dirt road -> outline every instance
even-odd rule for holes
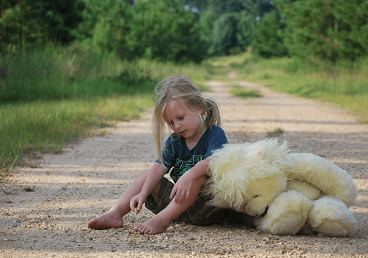
[[[203,227],[173,223],[164,234],[149,236],[137,234],[131,230],[134,225],[151,217],[151,213],[145,209],[139,215],[131,214],[125,217],[125,228],[99,231],[93,231],[86,228],[87,221],[109,209],[125,190],[139,171],[149,167],[155,158],[150,126],[151,113],[147,112],[140,120],[119,123],[116,128],[111,129],[111,134],[86,139],[65,149],[63,155],[45,154],[35,168],[17,167],[7,181],[0,184],[0,257],[202,257],[368,257],[368,124],[359,123],[355,117],[340,109],[313,101],[276,93],[258,85],[245,82],[237,82],[240,86],[260,89],[264,93],[264,98],[246,100],[232,97],[227,93],[226,83],[210,81],[213,92],[205,94],[217,99],[222,108],[223,118],[223,126],[231,143],[248,141],[252,142],[265,138],[268,133],[280,127],[284,132],[279,138],[280,142],[286,139],[292,152],[310,152],[328,159],[349,172],[353,177],[358,189],[358,196],[351,209],[359,223],[359,229],[353,237],[344,238],[321,237],[316,235],[284,236],[277,236],[266,234],[240,225],[218,225]]]

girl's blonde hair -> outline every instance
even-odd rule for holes
[[[207,128],[211,128],[212,125],[221,126],[221,119],[219,106],[215,100],[211,98],[204,98],[199,90],[193,82],[188,79],[185,75],[178,75],[180,76],[170,77],[162,81],[156,86],[155,91],[157,95],[157,101],[154,109],[153,122],[153,134],[156,145],[156,150],[159,159],[162,165],[163,163],[162,151],[164,151],[164,134],[165,122],[163,118],[163,113],[168,101],[172,99],[180,101],[185,104],[188,104],[193,107],[201,107],[204,112],[199,116]]]

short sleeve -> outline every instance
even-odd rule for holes
[[[173,139],[172,135],[170,136],[169,136],[165,143],[165,148],[162,152],[163,162],[164,160],[164,166],[168,168],[169,170],[174,166],[176,159],[177,153],[176,148],[177,142]],[[157,159],[156,162],[159,163],[161,162]]]
[[[206,158],[212,155],[213,151],[215,151],[215,150],[223,147],[223,145],[228,143],[226,135],[223,129],[219,127],[212,126],[212,131],[209,136],[208,141],[208,146],[205,155]]]

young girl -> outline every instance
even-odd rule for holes
[[[151,235],[164,232],[173,220],[186,222],[197,225],[220,223],[228,216],[229,211],[219,209],[205,205],[208,199],[199,193],[206,180],[208,164],[213,150],[221,147],[228,141],[224,132],[219,126],[221,122],[219,107],[214,100],[204,98],[196,86],[186,77],[181,75],[176,77],[170,77],[158,85],[155,90],[158,96],[153,119],[153,131],[158,154],[158,158],[149,170],[142,171],[136,178],[128,190],[123,194],[114,208],[102,215],[88,222],[88,227],[92,229],[118,228],[123,227],[123,217],[131,211],[139,212],[143,205],[156,214],[153,218],[134,227],[135,231]],[[173,131],[164,144],[163,139],[165,123]],[[168,171],[175,184],[164,177]]]

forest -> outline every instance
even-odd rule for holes
[[[322,98],[326,101],[342,100],[339,105],[359,111],[363,120],[368,121],[367,107],[368,41],[368,1],[362,0],[122,0],[0,0],[0,170],[8,170],[25,154],[35,151],[61,152],[64,144],[91,133],[90,128],[99,128],[112,125],[117,120],[127,120],[139,116],[140,112],[153,104],[152,90],[158,82],[170,75],[184,73],[194,80],[201,88],[204,81],[215,78],[227,80],[224,75],[230,68],[250,80],[262,83],[271,88],[305,97]]]
[[[217,55],[226,55],[252,48],[255,53],[263,57],[284,56],[292,56],[304,60],[314,61],[318,60],[334,64],[342,60],[352,62],[368,53],[368,2],[363,0],[346,1],[342,0],[311,0],[307,1],[289,0],[137,0],[76,0],[0,0],[0,47],[2,56],[15,53],[20,50],[24,51],[52,42],[66,46],[78,41],[96,51],[114,52],[122,59],[133,60],[139,58],[153,59],[163,61],[187,62],[189,61],[200,62],[206,58]]]

